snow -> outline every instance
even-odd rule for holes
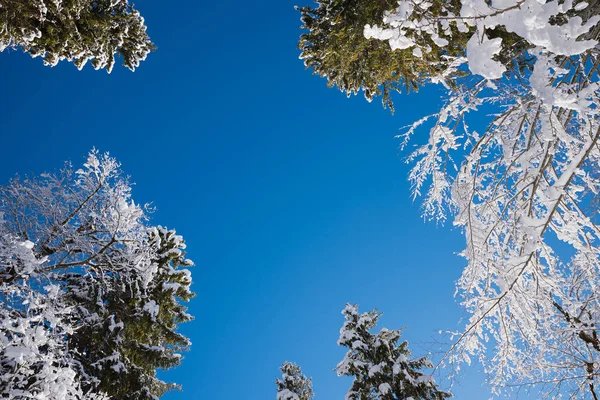
[[[366,25],[364,28],[364,36],[368,39],[374,39],[385,40],[389,41],[390,47],[394,50],[400,50],[404,49],[409,48],[415,45],[415,42],[403,35],[401,31],[397,29],[389,29],[381,28],[375,25]]]
[[[484,78],[492,80],[501,78],[506,70],[503,64],[492,59],[493,56],[500,53],[502,38],[497,38],[490,40],[484,32],[481,36],[476,32],[467,43],[467,57],[469,70],[474,74],[483,76]]]
[[[114,305],[115,290],[140,301],[125,303],[126,313],[148,314],[155,320],[160,310],[160,288],[172,278],[182,283],[171,284],[171,289],[184,289],[188,294],[191,277],[189,270],[180,270],[179,265],[192,266],[192,262],[183,258],[184,241],[175,231],[149,226],[144,208],[133,202],[129,181],[121,175],[119,163],[107,154],[92,149],[81,169],[73,170],[69,164],[58,173],[46,173],[35,179],[15,179],[0,190],[0,271],[0,369],[2,394],[19,393],[18,398],[37,398],[49,400],[103,400],[107,397],[90,384],[103,378],[83,369],[74,352],[83,350],[71,346],[70,336],[87,329],[104,329],[107,343],[114,353],[92,363],[100,370],[111,369],[120,373],[127,370],[143,371],[135,357],[124,357],[125,318]],[[179,355],[170,355],[174,350],[184,350],[190,342],[182,337],[184,344],[165,347],[164,336],[140,338],[138,345],[173,360],[180,359]],[[156,382],[152,371],[140,373],[140,379]],[[188,319],[183,311],[174,313],[174,321]],[[152,237],[154,233],[162,237],[157,246]],[[39,254],[48,247],[52,248],[51,254]],[[179,301],[178,294],[171,293],[172,300]],[[162,254],[168,254],[168,261],[162,260]],[[81,392],[84,381],[87,393]],[[99,356],[92,351],[86,355]]]
[[[299,400],[299,396],[295,393],[289,390],[289,389],[285,389],[277,393],[277,397],[276,395],[277,400]]]
[[[108,327],[109,331],[112,332],[116,329],[123,329],[124,327],[124,323],[121,321],[117,323],[115,322],[114,317],[115,316],[111,316],[111,322],[109,326]]]
[[[468,32],[468,25],[477,28],[467,44],[467,63],[471,72],[490,80],[500,79],[506,70],[505,66],[492,58],[501,51],[501,38],[489,39],[484,30],[502,26],[506,31],[514,33],[533,46],[537,46],[539,51],[560,55],[578,55],[597,46],[596,40],[586,40],[580,38],[600,21],[600,16],[593,16],[584,23],[580,16],[569,17],[564,25],[552,23],[552,19],[571,10],[581,11],[587,7],[587,3],[580,3],[573,8],[573,0],[568,0],[561,4],[557,1],[541,2],[537,0],[495,0],[489,4],[484,0],[461,0],[460,16],[446,10],[446,18],[434,22],[426,18],[417,17],[429,8],[430,3],[399,0],[397,9],[384,15],[381,26],[374,24],[365,25],[363,34],[365,38],[387,41],[393,50],[400,50],[410,48],[416,45],[412,35],[426,35],[441,49],[449,44],[448,36],[453,36],[449,25],[454,24],[460,32]],[[412,53],[417,57],[422,57],[422,50],[416,47]]]
[[[558,87],[552,84],[550,80],[563,76],[567,71],[560,68],[546,55],[540,54],[536,61],[533,72],[530,77],[530,82],[533,94],[537,96],[545,106],[550,107],[556,106],[576,111],[584,111],[590,108],[594,94],[600,87],[597,82],[591,83],[581,90],[576,92],[567,87]]]
[[[371,366],[368,371],[368,376],[371,377],[376,376],[374,375],[378,374],[382,373],[383,369],[383,367],[386,365],[383,363],[381,364],[379,364]]]
[[[144,305],[143,310],[149,314],[154,321],[159,312],[159,307],[157,303],[153,300],[151,300]]]
[[[378,390],[381,395],[385,395],[389,393],[391,390],[391,386],[387,383],[383,383],[379,385]]]
[[[178,283],[172,282],[166,282],[162,284],[163,289],[166,291],[169,290],[176,291],[182,286]]]
[[[414,197],[423,197],[422,217],[443,222],[447,216],[463,231],[467,246],[461,253],[467,263],[456,285],[457,295],[468,316],[464,329],[453,337],[454,343],[442,366],[460,368],[460,364],[480,360],[495,390],[500,391],[516,381],[563,380],[562,366],[569,364],[573,375],[560,391],[568,395],[587,385],[586,363],[577,357],[588,352],[589,343],[582,339],[592,324],[600,324],[600,304],[597,299],[600,286],[600,232],[596,210],[600,184],[600,117],[597,26],[600,16],[587,2],[524,0],[465,0],[437,3],[436,14],[425,12],[431,6],[423,1],[399,0],[398,7],[364,28],[365,37],[388,42],[392,49],[411,49],[416,58],[428,53],[422,38],[443,50],[462,31],[461,41],[467,40],[465,52],[434,62],[440,74],[425,77],[432,83],[444,83],[448,93],[438,111],[414,122],[401,137],[403,148],[419,128],[428,136],[407,159],[413,166],[409,176]],[[558,310],[555,304],[562,304],[566,313],[588,318],[586,327]],[[347,329],[339,335],[342,343],[361,340]],[[406,360],[393,360],[393,373],[402,373]],[[504,40],[511,40],[515,54],[503,53]],[[507,31],[511,36],[493,36],[495,27]],[[477,132],[468,125],[487,123],[486,129]],[[489,119],[481,113],[482,105],[493,110]],[[378,366],[368,365],[367,371],[377,375]],[[345,359],[341,366],[347,369],[351,359]],[[414,375],[416,381],[429,379]]]
[[[22,346],[7,346],[4,350],[4,356],[15,361],[17,363],[21,363],[27,358],[34,354],[30,348]]]

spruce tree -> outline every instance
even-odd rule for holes
[[[76,355],[76,359],[82,367],[82,375],[95,377],[84,385],[84,389],[96,392],[102,392],[115,399],[132,400],[152,400],[173,389],[179,389],[177,385],[166,383],[156,377],[156,369],[167,369],[179,365],[181,358],[180,351],[186,351],[190,344],[188,338],[175,331],[178,324],[192,319],[180,301],[189,301],[194,296],[190,290],[191,278],[188,271],[180,268],[193,265],[184,255],[185,242],[173,231],[158,226],[148,233],[148,246],[154,250],[154,259],[150,266],[157,270],[144,290],[140,288],[137,280],[122,283],[117,274],[103,275],[100,280],[93,274],[71,276],[67,289],[77,320],[72,322],[76,329],[68,338],[69,346]],[[99,304],[96,300],[103,291],[105,293],[103,302]]]
[[[425,357],[411,359],[407,341],[398,344],[402,331],[382,329],[376,334],[370,333],[375,327],[381,314],[374,310],[360,315],[356,305],[347,304],[342,313],[346,320],[341,328],[338,344],[349,349],[344,358],[335,369],[338,375],[355,377],[345,400],[444,400],[453,396],[449,393],[439,390],[432,377],[421,371],[425,368],[431,368],[433,364]],[[311,379],[305,378],[299,366],[293,363],[286,362],[280,368],[283,379],[277,379],[277,400],[312,400],[313,396]]]
[[[113,69],[117,55],[122,58],[123,65],[133,71],[154,47],[147,34],[144,19],[128,0],[70,0],[64,1],[10,0],[0,0],[0,52],[8,47],[21,48],[33,57],[43,57],[45,65],[54,66],[63,59],[73,63],[80,69],[89,61],[95,69],[106,69],[109,73]]]
[[[312,382],[311,379],[303,375],[300,367],[293,363],[285,361],[280,368],[282,375],[282,379],[276,379],[277,391],[277,400],[313,400]]]
[[[388,330],[384,328],[375,334],[370,331],[376,327],[377,321],[381,314],[374,310],[360,315],[356,305],[347,304],[343,311],[346,321],[341,329],[338,344],[349,349],[344,358],[335,369],[339,376],[354,376],[354,381],[346,396],[346,400],[396,400],[412,398],[414,400],[441,400],[451,397],[451,394],[438,389],[431,376],[423,373],[421,369],[433,367],[426,357],[412,359],[407,342],[398,343],[401,336],[401,330]]]
[[[427,47],[431,51],[418,55],[414,54],[412,49],[393,50],[388,43],[380,40],[365,38],[364,29],[367,24],[380,24],[386,12],[394,10],[398,5],[397,0],[316,0],[317,7],[297,7],[301,14],[302,28],[306,30],[301,34],[298,46],[306,67],[312,69],[314,73],[327,79],[328,87],[336,86],[348,96],[355,94],[362,90],[366,99],[370,101],[376,96],[382,96],[382,103],[393,111],[393,104],[389,94],[396,92],[417,90],[428,78],[443,71],[448,62],[448,56],[455,56],[463,53],[469,35],[456,31],[453,42],[444,48],[440,47],[426,35],[414,39],[423,47]],[[436,13],[441,8],[460,9],[460,2],[456,0],[445,1],[434,0],[429,13]]]
[[[177,366],[191,342],[176,329],[179,323],[191,320],[183,303],[192,297],[190,272],[185,268],[193,264],[185,256],[183,239],[173,231],[149,224],[145,209],[132,200],[130,183],[121,173],[119,163],[107,154],[101,156],[93,149],[81,169],[74,170],[69,163],[58,173],[44,173],[39,177],[14,179],[8,185],[0,186],[0,397],[10,399],[85,400],[155,400],[165,392],[178,387],[157,378],[157,370]]]

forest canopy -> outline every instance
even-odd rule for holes
[[[600,372],[600,341],[597,328],[600,323],[600,231],[597,208],[600,189],[600,101],[599,66],[600,3],[576,0],[540,2],[536,0],[459,0],[455,1],[401,0],[396,2],[323,0],[314,8],[300,8],[304,30],[299,43],[306,66],[348,94],[364,90],[368,98],[381,93],[387,106],[390,88],[400,88],[400,83],[412,88],[427,84],[443,84],[445,93],[440,110],[417,120],[399,135],[403,149],[419,131],[429,136],[407,156],[413,166],[409,175],[414,197],[423,197],[423,218],[443,222],[448,218],[463,231],[467,246],[461,253],[467,263],[457,283],[457,296],[469,316],[462,332],[454,332],[438,365],[459,369],[462,364],[480,359],[496,394],[515,387],[538,387],[548,397],[597,398]]]

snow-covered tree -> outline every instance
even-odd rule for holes
[[[559,29],[554,29],[546,40],[545,31],[550,26],[563,23],[568,31],[575,26],[573,17],[582,18],[588,22],[580,33],[573,31],[566,34],[571,40],[563,40],[561,45],[567,46],[595,22],[587,21],[599,11],[600,5],[596,2],[588,8],[586,2],[571,0],[555,10],[556,2],[549,8],[533,10],[544,15],[533,15],[532,28],[527,28],[529,22],[514,17],[517,9],[523,8],[522,18],[533,3],[522,0],[495,4],[481,0],[470,1],[452,0],[315,0],[317,7],[297,7],[301,14],[303,32],[298,45],[306,67],[327,80],[328,86],[335,86],[349,96],[362,90],[369,101],[375,96],[383,95],[383,105],[393,107],[390,95],[394,92],[415,90],[430,81],[442,82],[455,89],[455,78],[464,76],[465,71],[457,67],[464,63],[468,47],[479,48],[479,53],[487,51],[496,62],[478,69],[493,71],[524,68],[531,59],[525,52],[543,42],[561,42]],[[474,46],[476,40],[467,45],[470,39],[477,39],[486,45]]]
[[[597,398],[600,372],[600,232],[597,208],[600,190],[600,100],[599,69],[600,3],[580,1],[494,0],[460,0],[460,7],[445,5],[435,10],[435,1],[399,0],[397,8],[363,27],[365,36],[387,42],[391,49],[412,49],[417,55],[428,51],[419,40],[427,36],[443,47],[452,43],[458,32],[469,36],[464,50],[436,76],[429,77],[429,81],[447,84],[447,95],[439,112],[416,121],[402,136],[404,146],[418,129],[429,127],[429,138],[408,157],[415,164],[409,176],[415,196],[424,195],[423,215],[427,218],[443,220],[450,214],[465,233],[467,266],[457,284],[459,296],[470,315],[465,330],[457,333],[442,364],[481,360],[496,391],[515,385],[536,385],[550,397]],[[467,74],[448,85],[446,77],[458,71]]]
[[[349,376],[355,378],[346,396],[346,400],[442,400],[452,397],[450,393],[439,390],[432,376],[426,374],[421,370],[434,367],[426,357],[411,359],[407,341],[398,344],[402,331],[382,329],[377,333],[372,333],[381,314],[375,310],[360,314],[356,305],[347,304],[342,313],[346,319],[341,329],[338,344],[348,349],[344,359],[334,368],[339,376]],[[311,379],[306,378],[299,367],[294,363],[286,362],[281,366],[282,379],[277,379],[277,400],[311,400],[313,395]]]
[[[430,51],[417,53],[410,49],[391,48],[387,43],[365,37],[363,33],[365,25],[382,19],[386,12],[392,11],[397,5],[396,0],[316,0],[317,7],[299,7],[304,31],[300,37],[299,46],[304,64],[316,74],[327,79],[328,86],[336,87],[349,96],[362,90],[366,99],[370,101],[376,96],[382,96],[382,104],[393,111],[393,104],[390,96],[392,92],[415,91],[432,75],[438,75],[453,55],[461,53],[466,41],[457,37],[452,46],[442,48],[429,38],[424,36],[420,42]],[[458,1],[445,2],[435,1],[437,7],[444,5],[461,5]]]
[[[189,347],[189,341],[176,330],[178,323],[191,320],[182,304],[193,296],[189,289],[192,277],[184,267],[193,265],[184,256],[185,245],[181,237],[166,229],[149,225],[145,209],[132,201],[130,186],[119,170],[119,164],[111,157],[92,151],[82,168],[75,170],[68,164],[58,173],[46,173],[37,178],[15,179],[0,189],[0,381],[0,394],[7,398],[87,399],[109,397],[124,399],[155,399],[174,386],[156,378],[156,368],[166,369],[178,364],[181,356],[177,353]]]
[[[147,34],[144,19],[128,0],[71,0],[67,1],[53,0],[0,0],[0,51],[10,48],[20,48],[34,57],[43,57],[45,65],[54,66],[60,61],[65,60],[74,63],[80,70],[89,60],[95,69],[106,69],[109,73],[113,69],[117,54],[122,58],[123,65],[133,71],[154,47]]]
[[[448,208],[455,212],[454,224],[464,228],[468,246],[463,254],[469,263],[457,284],[463,303],[471,315],[469,323],[452,347],[446,360],[469,362],[473,356],[482,359],[495,389],[511,385],[544,383],[549,394],[558,396],[563,392],[575,397],[596,396],[600,349],[596,329],[600,316],[599,290],[600,262],[598,215],[592,206],[600,189],[597,171],[600,160],[598,141],[600,131],[598,65],[599,5],[580,2],[540,2],[525,0],[493,4],[463,1],[460,15],[445,14],[451,24],[472,26],[477,29],[467,44],[465,61],[471,75],[461,87],[451,92],[445,105],[436,116],[428,142],[412,154],[415,166],[410,176],[417,194],[429,182],[424,209],[426,217],[443,218]],[[489,27],[500,27],[520,37],[527,50],[518,56],[527,58],[526,67],[509,69],[497,59],[502,53],[501,38],[491,39],[488,34]],[[387,27],[379,31],[371,26],[371,33],[379,37],[388,29],[401,37],[403,29],[431,33],[411,19],[410,12],[388,14]],[[469,117],[484,104],[495,106],[498,112],[483,133],[469,127]],[[453,169],[453,154],[462,155],[467,154]],[[488,343],[492,343],[494,350],[490,355]]]
[[[282,375],[281,379],[277,378],[276,380],[277,392],[277,400],[313,400],[312,382],[311,379],[306,377],[302,372],[300,367],[293,363],[285,361],[280,368]]]
[[[97,385],[100,390],[118,398],[143,399],[162,394],[178,386],[165,383],[156,378],[156,368],[167,369],[179,364],[181,356],[178,352],[186,350],[190,343],[187,338],[175,331],[178,323],[192,320],[178,300],[188,301],[192,296],[189,287],[191,279],[187,270],[177,267],[192,265],[185,259],[182,251],[185,247],[181,237],[161,226],[148,231],[148,244],[153,250],[152,267],[157,269],[144,289],[136,285],[122,285],[118,276],[104,274],[102,285],[97,284],[97,276],[76,274],[68,277],[67,296],[74,309],[78,319],[87,319],[87,323],[82,325],[68,340],[69,346],[75,350],[75,359],[85,367],[86,372],[99,380]],[[104,290],[104,302],[98,303],[97,299]],[[93,389],[95,385],[83,385]],[[89,318],[90,313],[94,315],[93,319]]]
[[[383,329],[376,333],[370,332],[377,326],[377,321],[381,314],[375,310],[360,314],[356,305],[347,304],[342,313],[346,320],[341,328],[338,344],[348,349],[344,359],[337,365],[336,370],[339,376],[350,376],[354,377],[353,383],[346,396],[346,400],[399,400],[404,399],[441,400],[451,397],[450,393],[439,390],[434,381],[433,377],[422,372],[423,368],[433,368],[431,362],[425,357],[411,359],[411,354],[408,348],[408,342],[404,341],[399,343],[402,331]]]

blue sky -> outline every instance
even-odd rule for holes
[[[137,1],[158,49],[135,73],[116,67],[111,75],[88,68],[81,72],[66,63],[51,69],[17,51],[0,52],[0,108],[2,116],[1,181],[5,182],[16,173],[31,174],[58,168],[65,159],[78,165],[93,146],[116,156],[136,184],[133,197],[139,202],[152,202],[157,208],[153,222],[177,229],[187,239],[189,255],[196,263],[193,273],[197,296],[189,307],[196,320],[181,328],[194,342],[181,367],[164,375],[182,384],[184,391],[168,394],[165,399],[274,399],[278,367],[285,359],[297,362],[313,378],[317,399],[342,399],[350,382],[331,372],[344,353],[335,343],[343,319],[340,313],[346,302],[359,303],[362,311],[377,307],[385,313],[380,325],[390,328],[407,327],[405,334],[415,354],[422,355],[433,341],[439,340],[438,329],[456,329],[462,311],[453,298],[454,282],[459,276],[464,261],[455,255],[464,245],[458,230],[422,223],[418,203],[410,200],[405,154],[398,151],[397,129],[435,108],[440,93],[433,89],[397,99],[397,115],[392,117],[377,101],[370,104],[360,97],[348,99],[303,68],[296,49],[300,20],[292,2],[271,0],[264,2],[189,2],[180,5],[150,0]],[[476,366],[467,369],[454,395],[459,399],[483,399],[488,395]]]

